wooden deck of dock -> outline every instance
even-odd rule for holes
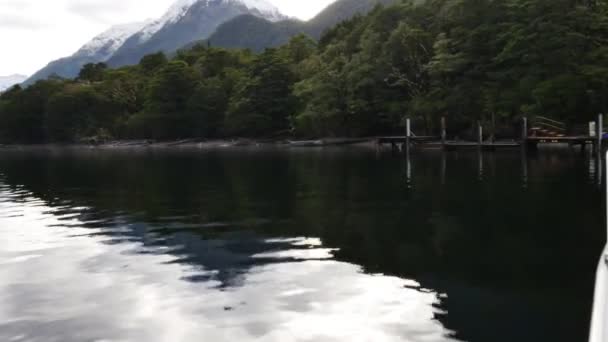
[[[408,138],[407,136],[387,136],[383,137],[377,137],[377,143],[382,145],[385,144],[405,144],[408,140],[412,143],[423,142],[429,142],[438,141],[440,138],[437,136],[412,136]]]
[[[549,136],[545,137],[527,137],[527,142],[538,143],[566,143],[574,145],[586,144],[590,144],[595,143],[598,139],[597,137],[587,136],[566,136],[556,137]]]
[[[449,150],[450,151],[464,149],[478,149],[492,151],[506,149],[525,148],[529,150],[536,150],[540,145],[565,144],[572,146],[579,146],[583,152],[589,145],[596,151],[601,151],[602,143],[604,137],[603,120],[603,115],[599,114],[597,123],[590,123],[590,127],[596,127],[595,131],[590,128],[589,135],[572,134],[568,135],[564,123],[544,117],[534,123],[534,127],[528,130],[528,122],[526,117],[522,118],[521,136],[515,139],[503,140],[484,139],[483,128],[479,121],[477,125],[477,141],[448,140],[445,118],[441,120],[441,135],[437,136],[430,135],[420,136],[415,135],[411,129],[411,121],[406,118],[406,135],[400,136],[385,136],[376,138],[377,146],[389,145],[395,150],[407,150],[411,147]]]

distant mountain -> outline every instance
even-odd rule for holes
[[[278,21],[287,19],[276,7],[264,0],[177,0],[161,18],[142,23],[116,26],[96,37],[71,56],[54,61],[28,79],[25,84],[31,84],[37,80],[46,78],[55,74],[62,77],[71,78],[77,76],[82,66],[88,63],[104,62],[114,67],[138,63],[141,58],[147,54],[163,51],[168,52],[174,51],[190,42],[208,38],[217,28],[221,24],[240,15],[247,14],[263,18],[270,21]]]
[[[160,51],[171,52],[191,42],[208,38],[214,32],[218,26],[231,19],[246,14],[272,21],[283,20],[287,18],[279,12],[277,8],[264,0],[183,0],[169,11],[160,21],[156,21],[132,37],[108,60],[108,64],[113,67],[138,63],[143,56]]]
[[[3,91],[8,89],[13,86],[21,83],[27,79],[27,76],[18,74],[12,74],[14,75],[4,76],[0,76],[0,92],[4,92]]]
[[[219,26],[215,33],[208,38],[213,46],[231,48],[247,48],[257,51],[270,47],[274,47],[284,44],[292,37],[300,33],[304,33],[318,40],[324,31],[345,20],[349,19],[358,14],[364,14],[370,11],[378,4],[384,5],[393,4],[397,0],[338,0],[330,5],[311,20],[305,22],[294,20],[289,20],[273,22],[247,15],[237,17]]]
[[[125,41],[135,33],[141,30],[149,22],[135,23],[115,26],[95,37],[71,56],[54,61],[50,63],[44,68],[32,75],[25,83],[26,85],[31,84],[40,79],[45,79],[52,75],[57,75],[62,77],[71,78],[77,76],[80,70],[85,64],[90,63],[104,62],[109,58],[123,45]]]
[[[88,63],[104,62],[113,67],[135,64],[145,55],[159,51],[172,52],[185,46],[208,39],[213,46],[236,48],[249,48],[256,51],[286,43],[291,37],[300,33],[304,33],[318,39],[324,31],[338,23],[359,14],[364,14],[378,4],[390,4],[396,0],[339,0],[333,3],[311,20],[305,22],[287,18],[274,6],[265,0],[178,0],[161,18],[140,23],[116,26],[96,37],[71,56],[54,61],[28,79],[26,85],[53,75],[69,78],[77,76],[82,66]]]

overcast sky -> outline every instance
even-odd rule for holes
[[[112,25],[140,21],[150,18],[159,18],[174,1],[169,0],[0,0],[0,76],[17,73],[31,75],[52,60],[70,55],[86,42]],[[268,0],[277,6],[284,14],[303,19],[311,18],[334,0]]]

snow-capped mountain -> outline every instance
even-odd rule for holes
[[[67,78],[76,77],[82,66],[88,63],[105,62],[114,67],[138,63],[143,56],[160,51],[171,52],[176,50],[191,42],[206,39],[223,23],[243,14],[250,14],[271,21],[278,21],[287,18],[274,6],[265,0],[177,0],[162,17],[142,23],[115,26],[94,38],[71,56],[54,61],[28,79],[25,84],[30,84],[40,79],[45,79],[52,75],[56,75]]]
[[[263,0],[228,0],[230,1],[243,4],[249,9],[253,11],[257,11],[260,17],[262,17],[270,21],[278,21],[287,19],[285,15],[280,12],[276,7],[267,1]]]
[[[150,39],[151,37],[165,26],[172,24],[179,20],[190,8],[195,3],[200,0],[179,0],[174,3],[162,17],[155,20],[151,20],[142,28],[129,37],[137,43],[143,43]]]
[[[144,55],[160,51],[171,52],[193,41],[206,39],[222,24],[240,15],[249,14],[272,21],[279,21],[287,18],[274,6],[265,0],[179,0],[161,18],[150,23],[127,40],[123,46],[107,61],[110,66],[119,66],[137,63]]]
[[[12,74],[14,75],[4,76],[0,76],[0,92],[2,92],[8,89],[13,86],[21,83],[27,79],[27,76],[18,74]]]
[[[144,27],[148,25],[149,21],[141,23],[134,23],[114,26],[94,38],[78,50],[73,56],[93,56],[101,61],[104,61],[111,57],[124,43],[129,37],[138,32]]]
[[[40,79],[45,79],[52,75],[56,75],[67,78],[72,78],[77,76],[82,66],[88,63],[92,63],[105,62],[124,44],[127,39],[147,25],[148,22],[134,23],[114,26],[95,37],[84,45],[75,53],[68,57],[53,61],[44,68],[37,72],[28,79],[24,84],[28,85]]]

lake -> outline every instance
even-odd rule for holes
[[[80,342],[85,341],[447,341],[494,342],[585,341],[587,337],[596,264],[605,241],[601,166],[588,156],[563,149],[541,151],[536,155],[522,156],[519,151],[494,153],[417,151],[408,159],[363,148],[182,150],[10,149],[0,150],[0,341]]]

